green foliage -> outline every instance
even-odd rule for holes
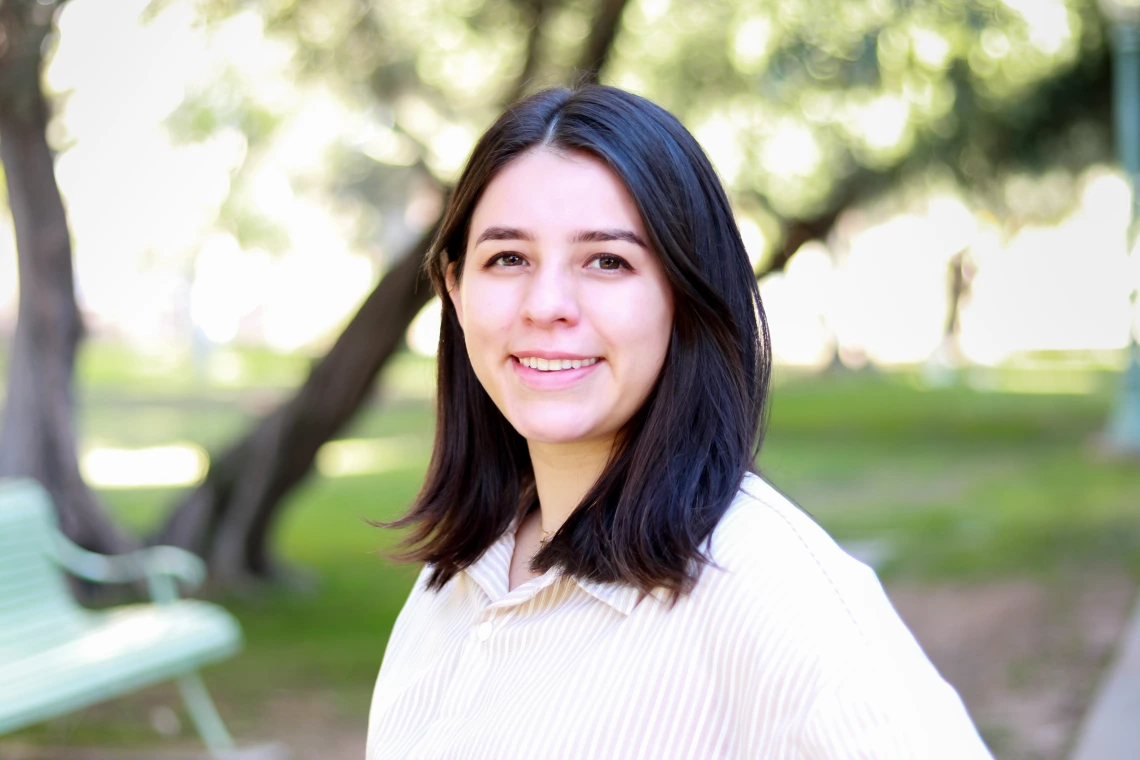
[[[1109,155],[1107,48],[1095,0],[825,0],[789,0],[686,2],[675,0],[629,0],[604,79],[646,95],[674,111],[702,139],[742,213],[761,225],[772,244],[782,222],[834,218],[835,211],[899,186],[950,180],[1001,217],[1056,216],[1069,199],[1050,194],[1042,207],[1021,194],[1012,203],[1004,185],[1011,176],[1031,177],[1059,166],[1066,177]],[[287,67],[299,90],[316,86],[332,93],[360,122],[342,127],[323,177],[290,177],[308,192],[327,192],[353,210],[359,244],[397,255],[410,238],[406,213],[427,174],[443,185],[451,182],[473,142],[513,91],[529,57],[535,61],[523,90],[568,82],[602,4],[596,0],[403,0],[373,4],[364,0],[276,0],[257,4],[233,0],[211,0],[204,4],[207,23],[221,30],[236,17],[256,18],[268,38],[290,51]],[[238,127],[250,141],[245,171],[257,170],[260,142],[270,140],[284,113],[264,110],[248,84],[229,76],[192,95],[174,120],[180,133],[197,139],[222,126]],[[284,245],[255,210],[239,177],[222,223],[250,243],[273,249]]]
[[[950,166],[966,183],[992,180],[996,168],[1023,158],[1012,151],[1034,153],[1041,149],[1028,125],[1043,106],[1048,84],[1071,74],[1078,64],[1100,66],[1105,54],[1099,19],[1087,0],[1060,3],[1005,3],[994,0],[895,2],[876,0],[687,3],[647,0],[632,5],[609,77],[667,105],[701,135],[727,181],[740,193],[755,194],[778,216],[795,218],[822,214],[835,202],[849,202],[846,183],[866,184],[866,175],[901,168],[917,172],[936,165]],[[1107,145],[1103,129],[1096,139]]]
[[[167,121],[167,125],[176,136],[188,141],[205,140],[221,129],[227,127],[239,130],[246,138],[249,144],[256,145],[270,138],[279,122],[281,114],[275,112],[266,104],[250,98],[243,92],[243,86],[238,75],[231,70],[223,73],[208,89],[191,93]]]

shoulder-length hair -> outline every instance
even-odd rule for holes
[[[647,100],[616,88],[589,84],[573,89],[547,89],[512,105],[479,140],[448,204],[425,265],[443,305],[438,354],[437,429],[425,484],[408,513],[385,527],[412,527],[396,559],[430,563],[429,588],[439,588],[479,558],[536,500],[527,444],[496,407],[475,376],[446,283],[448,265],[462,273],[473,212],[488,183],[510,162],[535,148],[585,152],[603,162],[621,178],[632,197],[670,285],[675,304],[674,323],[663,368],[646,401],[620,432],[606,468],[570,517],[534,557],[530,569],[540,573],[556,567],[581,580],[624,583],[647,592],[663,586],[675,600],[691,590],[708,558],[701,548],[733,500],[745,473],[754,469],[765,425],[770,374],[770,341],[755,277],[722,185],[700,146],[675,117]]]

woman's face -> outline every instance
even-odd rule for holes
[[[539,149],[524,154],[503,168],[486,187],[472,217],[462,275],[450,289],[475,375],[507,420],[531,443],[596,442],[607,446],[647,398],[662,368],[672,329],[674,299],[656,253],[648,248],[647,237],[631,196],[618,176],[592,155]]]

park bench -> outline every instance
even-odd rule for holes
[[[197,556],[173,547],[151,547],[127,555],[107,556],[85,551],[60,533],[48,494],[32,480],[0,480],[0,735],[63,714],[167,680],[176,679],[189,714],[211,754],[218,756],[234,746],[196,670],[201,666],[234,655],[241,647],[241,631],[235,619],[222,608],[202,601],[178,599],[175,580],[194,587],[205,578],[205,566]],[[145,580],[154,603],[124,605],[97,611],[78,606],[69,590],[63,571],[96,583],[127,583]]]

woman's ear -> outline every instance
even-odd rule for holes
[[[450,262],[447,266],[445,277],[445,283],[447,291],[446,295],[451,301],[461,328],[463,327],[463,321],[462,302],[458,292],[456,273],[456,262]]]

